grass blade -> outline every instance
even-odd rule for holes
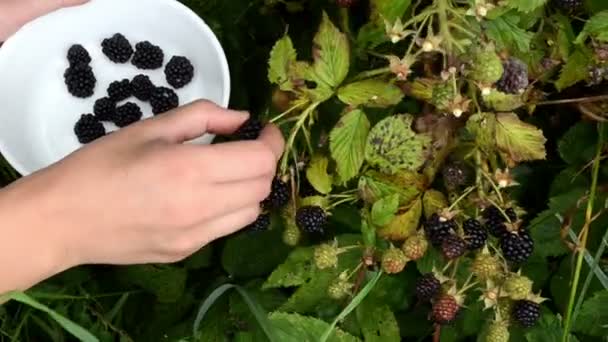
[[[41,311],[47,314],[57,322],[62,327],[68,332],[81,341],[86,342],[99,342],[99,339],[93,335],[88,331],[74,322],[63,316],[41,303],[24,293],[20,292],[12,292],[2,297],[19,302]]]
[[[606,246],[608,245],[608,229],[602,239],[600,246],[594,257],[586,250],[584,252],[584,259],[592,272],[589,273],[585,282],[588,287],[587,280],[593,275],[595,275],[605,289],[608,289],[608,276],[604,272],[599,265],[599,261],[600,261]],[[569,232],[569,236],[576,245],[580,243],[575,233],[570,229]]]
[[[332,323],[328,329],[323,335],[320,340],[320,342],[326,342],[334,330],[335,326],[355,309],[371,291],[379,280],[382,274],[382,271],[378,271],[374,276],[370,282],[365,285],[362,289],[343,310],[335,319]]]

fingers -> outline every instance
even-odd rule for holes
[[[32,19],[46,14],[65,7],[70,7],[84,4],[88,2],[88,0],[49,0],[41,1],[22,1],[26,9],[29,13],[28,17]]]
[[[204,208],[200,208],[199,212],[204,213],[201,221],[215,218],[226,214],[233,211],[252,206],[259,206],[270,194],[272,183],[272,177],[268,176],[246,181],[229,183],[216,186],[212,188],[204,194],[197,193],[200,199],[198,203],[205,203]]]
[[[176,143],[182,143],[199,137],[207,133],[228,135],[232,133],[248,119],[249,115],[244,112],[229,110],[218,106],[212,102],[200,100],[181,107],[156,117],[141,126],[149,129],[151,134],[165,138],[170,141]]]

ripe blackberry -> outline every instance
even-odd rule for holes
[[[485,225],[488,231],[494,236],[499,238],[503,236],[508,233],[507,228],[505,224],[507,220],[497,207],[491,206],[483,211],[482,216],[486,220]],[[511,208],[505,209],[505,213],[509,218],[512,222],[517,221],[517,217],[514,210]]]
[[[115,81],[110,84],[107,90],[108,95],[113,101],[118,102],[125,100],[132,96],[132,89],[131,84],[129,79],[124,79],[120,81]]]
[[[166,79],[168,84],[177,89],[181,88],[190,83],[193,78],[194,74],[194,68],[192,64],[186,57],[180,56],[173,56],[166,66],[164,71]]]
[[[441,248],[443,254],[446,259],[452,260],[464,255],[467,250],[467,244],[462,238],[457,235],[453,234],[448,234],[444,239],[442,243]]]
[[[86,114],[82,114],[78,121],[76,123],[74,127],[74,132],[78,140],[82,144],[87,144],[99,138],[104,136],[106,133],[105,129],[102,123],[92,114],[88,113]]]
[[[152,92],[155,88],[155,86],[147,75],[139,74],[134,77],[131,81],[131,85],[132,95],[139,100],[144,101],[148,101],[150,98]]]
[[[310,184],[304,172],[300,177],[300,185],[298,195],[303,198],[320,195],[318,191]]]
[[[74,65],[82,63],[85,64],[89,64],[92,60],[88,52],[82,45],[78,44],[74,44],[68,49],[67,58],[70,65]]]
[[[141,110],[137,104],[130,102],[128,102],[123,105],[117,108],[116,109],[114,119],[114,123],[119,127],[125,127],[138,121],[142,118],[143,114]]]
[[[496,85],[497,89],[505,93],[512,94],[518,94],[527,87],[529,83],[528,76],[528,68],[526,64],[517,58],[512,57],[503,63],[504,72],[501,78]]]
[[[514,263],[523,263],[530,257],[533,252],[534,246],[534,242],[528,232],[521,230],[514,233],[508,233],[503,236],[500,241],[500,246],[504,257],[507,260]]]
[[[144,41],[136,44],[132,62],[133,65],[140,69],[157,69],[162,67],[164,59],[164,54],[161,48],[153,44],[148,41]]]
[[[521,300],[515,302],[512,309],[512,318],[523,327],[528,328],[534,326],[540,318],[540,305],[532,301],[526,300]]]
[[[327,221],[327,217],[325,211],[321,207],[315,206],[304,206],[299,208],[296,214],[296,223],[299,228],[303,231],[309,233],[324,233],[324,227]]]
[[[577,10],[582,6],[583,2],[583,0],[555,0],[554,2],[557,7],[568,12],[573,12]]]
[[[285,206],[289,202],[290,196],[290,187],[288,183],[282,181],[279,177],[275,177],[272,182],[270,195],[264,200],[262,204],[263,208],[268,209],[279,209]]]
[[[589,78],[588,85],[591,86],[598,85],[605,81],[606,80],[608,80],[608,66],[604,67],[596,65],[588,66],[589,70]]]
[[[449,295],[443,295],[436,300],[433,304],[432,313],[432,318],[434,322],[442,325],[450,323],[454,321],[459,311],[460,311],[460,307],[457,301],[453,296]]]
[[[443,221],[438,214],[432,214],[432,216],[427,219],[424,224],[424,229],[428,239],[434,247],[438,247],[442,244],[443,240],[449,235],[457,231],[457,225],[455,221],[449,220]]]
[[[435,297],[439,293],[441,286],[440,282],[432,273],[428,273],[423,275],[416,282],[415,291],[417,298],[421,301],[429,301]]]
[[[125,36],[119,33],[115,33],[112,37],[104,39],[101,45],[103,54],[107,56],[112,62],[122,64],[128,62],[133,54],[133,48],[130,43]]]
[[[463,224],[463,228],[465,237],[464,237],[468,250],[475,250],[480,248],[484,246],[486,242],[488,237],[488,233],[482,226],[480,222],[475,219],[471,218],[466,220]]]
[[[100,121],[112,121],[115,115],[116,109],[116,102],[108,97],[104,97],[97,100],[94,104],[94,113]]]
[[[97,81],[92,69],[88,64],[78,63],[67,68],[64,73],[64,80],[69,93],[78,98],[87,98],[93,95],[95,87]]]
[[[264,125],[260,120],[256,118],[251,117],[242,124],[234,134],[235,138],[239,140],[254,140],[258,138],[261,132],[264,127]]]
[[[252,233],[258,232],[265,231],[269,228],[271,222],[270,215],[267,213],[263,213],[258,216],[256,220],[245,227],[244,230],[245,230]]]
[[[162,114],[178,107],[179,105],[179,98],[177,94],[171,89],[166,87],[156,87],[152,92],[150,98],[150,103],[152,107],[152,111],[155,115]]]
[[[469,183],[470,177],[470,170],[463,163],[459,162],[454,162],[445,165],[442,170],[443,179],[445,184],[448,189],[456,189],[465,186]]]

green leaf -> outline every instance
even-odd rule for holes
[[[446,208],[448,205],[447,199],[443,193],[433,189],[429,189],[431,190],[426,191],[423,197],[423,205],[424,217],[428,218],[435,213],[442,209]]]
[[[281,242],[281,231],[278,229],[273,229],[264,232],[260,232],[254,236],[246,233],[235,235],[227,240],[223,250],[221,259],[222,265],[226,271],[233,276],[238,277],[250,277],[266,275],[274,269],[288,254],[289,248]],[[273,246],[273,248],[268,248],[268,246]]]
[[[122,267],[116,270],[117,275],[121,280],[139,287],[155,295],[158,301],[164,303],[171,303],[177,301],[183,294],[185,290],[187,277],[188,277],[187,270],[183,268],[170,265],[163,265],[148,264],[144,265],[133,265]]]
[[[608,290],[604,290],[596,293],[584,302],[574,324],[574,331],[576,331],[587,335],[600,337],[608,335],[608,310],[605,309],[608,305]]]
[[[326,194],[330,193],[332,189],[332,177],[328,174],[327,169],[329,162],[328,158],[322,155],[314,155],[312,158],[306,171],[306,175],[309,182],[319,193]]]
[[[520,18],[516,12],[509,12],[487,23],[487,36],[494,41],[498,49],[516,49],[521,52],[525,52],[529,51],[531,41],[533,34],[519,27]]]
[[[374,225],[383,226],[389,223],[394,217],[399,207],[399,194],[394,194],[379,200],[373,205],[371,215],[372,221]]]
[[[386,175],[374,170],[370,170],[360,177],[358,186],[360,195],[365,202],[372,204],[380,199],[393,194],[399,194],[399,205],[407,205],[420,194],[424,187],[424,180],[420,174],[407,171],[403,171],[393,175]]]
[[[561,14],[557,14],[554,16],[556,24],[558,28],[557,35],[557,46],[560,59],[567,60],[570,55],[572,47],[572,43],[575,39],[574,32],[569,18]]]
[[[525,335],[528,342],[549,342],[560,341],[563,335],[563,331],[561,323],[558,319],[550,310],[543,308],[542,313],[540,319],[536,325],[532,328],[527,331]]]
[[[491,310],[483,311],[483,305],[481,301],[476,301],[466,307],[461,314],[462,318],[458,320],[458,325],[463,335],[468,336],[475,336],[479,333],[479,328],[487,318]]]
[[[389,223],[378,230],[378,235],[384,238],[395,241],[400,241],[404,240],[415,232],[418,227],[422,213],[422,201],[420,198],[415,200],[413,204],[406,210],[396,215]]]
[[[296,62],[296,52],[293,46],[293,44],[289,36],[285,35],[276,42],[270,54],[268,73],[268,78],[270,82],[279,85],[282,90],[292,90],[292,85],[290,81],[289,72],[290,65]]]
[[[211,266],[212,262],[213,250],[213,245],[209,244],[198,251],[189,257],[184,261],[185,267],[189,269],[199,269]]]
[[[433,267],[440,268],[444,263],[442,254],[435,248],[429,248],[425,254],[422,258],[416,261],[416,264],[419,271],[422,274],[431,272],[433,269]]]
[[[397,312],[406,309],[410,306],[412,299],[415,303],[416,299],[411,297],[414,293],[416,280],[419,276],[417,269],[412,264],[410,267],[406,267],[401,273],[389,275],[385,274],[371,291],[366,301],[380,305],[388,305],[393,311]]]
[[[343,102],[354,107],[362,105],[369,107],[374,107],[383,108],[398,104],[403,98],[403,93],[399,87],[380,79],[370,79],[348,84],[338,89],[337,97]]]
[[[594,124],[586,122],[579,122],[567,131],[558,142],[558,150],[561,157],[566,163],[573,165],[580,165],[585,164],[591,160],[595,154],[595,147],[597,140],[597,131]]]
[[[359,306],[356,311],[357,318],[363,334],[365,342],[397,342],[401,341],[398,323],[391,309],[386,305],[379,305],[375,302],[364,300]]]
[[[530,124],[521,121],[516,114],[512,113],[497,113],[496,138],[497,146],[508,155],[510,159],[516,162],[539,160],[545,159],[546,155],[545,144],[547,141],[541,130]]]
[[[313,263],[312,263],[314,251],[313,247],[301,247],[293,250],[289,255],[285,261],[274,270],[262,286],[263,289],[283,287],[290,287],[303,284],[313,275]]]
[[[505,112],[512,111],[523,106],[524,104],[523,100],[521,95],[513,94],[509,94],[503,93],[497,90],[493,90],[487,95],[483,96],[484,103],[496,111]]]
[[[580,171],[578,167],[569,167],[562,170],[553,180],[551,187],[549,196],[554,197],[567,192],[572,189],[579,188],[590,188],[590,182],[588,178],[584,174],[579,172]]]
[[[466,124],[466,129],[468,133],[475,137],[476,146],[488,153],[493,151],[496,144],[496,139],[495,134],[497,122],[496,117],[493,113],[476,113],[469,118]]]
[[[595,40],[600,41],[608,41],[608,9],[595,14],[587,21],[582,31],[580,32],[575,41],[575,44],[583,44],[589,36],[592,36]]]
[[[520,11],[523,12],[530,12],[536,9],[541,6],[544,6],[548,0],[510,0],[508,4],[509,4],[510,7],[515,8]]]
[[[329,327],[329,324],[321,320],[311,317],[304,316],[294,313],[274,312],[269,315],[269,319],[272,325],[277,331],[279,341],[286,342],[319,342],[324,331]],[[332,333],[327,340],[329,342],[360,342],[359,339],[337,328]]]
[[[350,63],[350,52],[348,40],[345,34],[341,33],[331,21],[327,14],[323,12],[322,22],[318,31],[313,40],[313,56],[314,60],[313,69],[316,80],[326,85],[331,89],[335,89],[341,84],[348,74]]]
[[[359,172],[364,160],[363,155],[365,150],[365,146],[370,128],[370,123],[363,111],[359,110],[353,110],[342,117],[330,133],[330,149],[332,158],[335,160],[338,174],[342,182],[344,183],[356,176]]]
[[[383,18],[391,23],[393,23],[397,18],[402,18],[411,3],[411,0],[371,0],[372,13],[372,17],[377,21],[379,25],[383,26],[384,24]]]
[[[562,68],[559,78],[555,83],[556,88],[560,91],[586,79],[588,75],[587,67],[590,62],[590,56],[586,53],[580,50],[575,50],[569,57],[566,62],[566,63]]]
[[[429,136],[415,133],[411,128],[413,117],[408,114],[389,116],[377,123],[370,131],[365,151],[365,158],[370,165],[378,167],[381,171],[390,174],[394,174],[401,170],[415,171],[423,165],[426,159],[425,152],[430,146],[431,140]]]
[[[64,329],[75,337],[84,342],[99,342],[99,339],[93,335],[88,331],[71,320],[58,313],[52,309],[30,297],[26,294],[21,292],[10,292],[1,296],[0,297],[0,303],[4,303],[7,300],[13,300],[29,306],[47,314]]]

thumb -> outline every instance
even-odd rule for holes
[[[31,6],[32,10],[36,10],[32,14],[31,19],[41,16],[64,7],[70,7],[85,4],[90,0],[46,0],[44,1],[35,1],[35,6]]]
[[[235,131],[249,118],[249,114],[245,112],[226,109],[208,101],[199,100],[191,103],[155,117],[142,125],[142,129],[148,129],[154,135],[158,137],[163,137],[171,142],[182,143],[200,137],[206,133],[228,135]]]

